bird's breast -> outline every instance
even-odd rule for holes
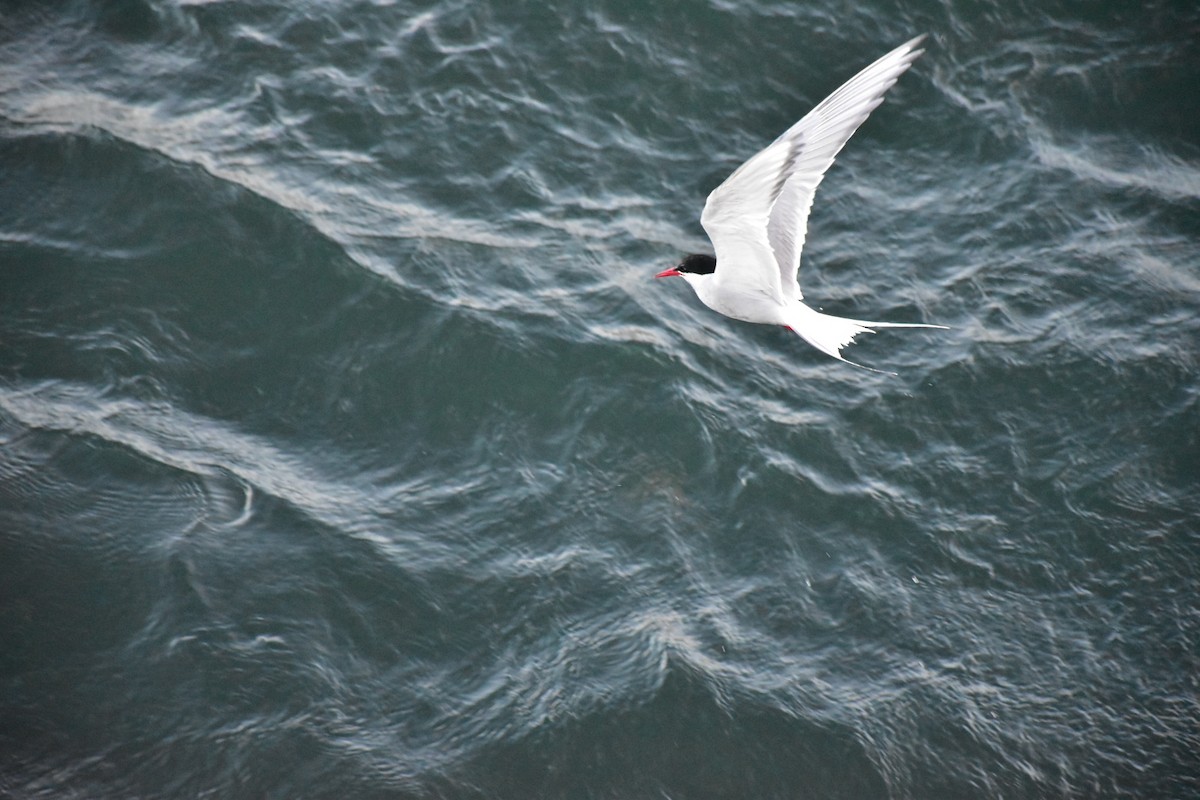
[[[761,324],[772,324],[787,325],[789,317],[786,312],[786,305],[782,300],[752,287],[710,280],[693,284],[700,300],[711,309],[726,316],[743,321]]]

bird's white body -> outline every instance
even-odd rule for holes
[[[708,307],[726,316],[748,322],[789,326],[792,321],[788,315],[791,311],[792,304],[780,302],[776,299],[757,292],[748,292],[738,285],[723,287],[715,274],[689,274],[685,273],[681,276],[692,286],[699,299]]]
[[[797,276],[810,211],[817,186],[847,140],[881,102],[884,94],[923,51],[916,49],[924,37],[918,37],[887,54],[849,80],[782,135],[742,165],[708,196],[701,219],[715,249],[715,265],[706,265],[700,273],[685,260],[678,268],[661,272],[658,277],[683,276],[706,306],[726,316],[749,322],[787,326],[827,355],[846,361],[839,351],[858,335],[878,327],[944,327],[926,324],[873,322],[840,318],[818,312],[804,304]]]

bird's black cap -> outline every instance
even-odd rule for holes
[[[716,263],[716,259],[711,256],[703,254],[692,254],[685,257],[676,268],[679,272],[691,274],[711,274],[715,271]]]

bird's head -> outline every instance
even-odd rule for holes
[[[689,275],[710,275],[715,271],[716,261],[714,257],[702,254],[694,254],[686,256],[676,267],[665,270],[655,275],[656,278],[672,277],[676,276],[685,277]]]

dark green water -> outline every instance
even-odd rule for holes
[[[185,2],[0,4],[0,796],[18,798],[1185,798],[1200,792],[1200,113],[1200,12],[1193,3],[751,3]],[[698,219],[706,192],[858,69],[918,32],[929,32],[927,51],[845,150],[818,193],[801,273],[808,301],[856,318],[946,323],[952,331],[882,332],[847,353],[898,378],[838,365],[785,331],[733,322],[703,308],[683,283],[650,278],[682,253],[708,247]]]

